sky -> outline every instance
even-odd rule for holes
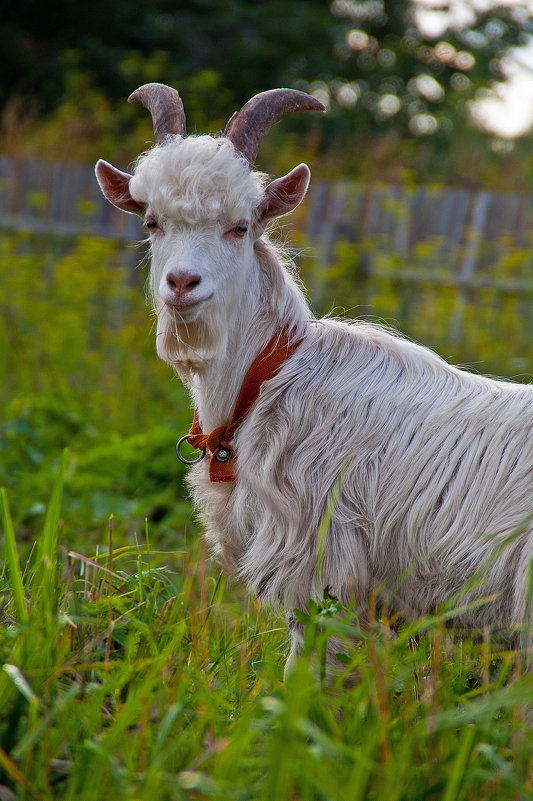
[[[471,109],[474,118],[482,124],[485,128],[503,138],[511,139],[521,136],[533,127],[533,38],[528,44],[510,51],[504,63],[506,81],[495,83],[490,92],[479,100]]]
[[[533,127],[533,37],[527,44],[510,50],[503,63],[505,82],[495,82],[491,88],[482,94],[471,107],[471,114],[477,122],[492,133],[506,139],[513,139],[522,135]],[[468,27],[474,21],[476,12],[484,11],[497,5],[514,8],[517,14],[533,17],[533,0],[460,0],[415,0],[418,7],[415,13],[418,27],[427,35],[433,38],[439,38],[449,28],[456,28]]]

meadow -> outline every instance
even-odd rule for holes
[[[131,801],[189,799],[241,801],[423,801],[533,799],[533,730],[530,725],[533,677],[523,672],[523,656],[487,630],[472,637],[452,630],[457,608],[443,608],[431,617],[405,623],[375,614],[363,632],[355,613],[328,596],[296,613],[305,630],[305,650],[286,682],[281,681],[288,640],[284,618],[247,597],[240,586],[229,585],[205,552],[184,485],[185,471],[174,455],[175,442],[189,427],[192,408],[173,372],[155,358],[153,323],[142,292],[146,266],[127,272],[123,252],[113,242],[87,237],[67,241],[53,234],[4,234],[0,242],[0,503],[0,799],[58,799]],[[419,303],[431,306],[431,315],[406,321],[406,333],[423,338],[456,361],[485,360],[477,368],[533,374],[533,345],[529,345],[516,301],[498,305],[496,322],[466,307],[465,342],[449,344],[443,334],[453,298],[427,290]],[[376,314],[402,323],[395,282],[380,280],[370,288]],[[338,282],[349,308],[364,302],[348,281],[353,266],[342,246],[325,280]],[[327,640],[334,635],[346,644],[338,674],[326,682],[324,659]],[[308,279],[313,263],[305,259],[304,273]],[[397,637],[391,637],[389,623],[397,624]]]

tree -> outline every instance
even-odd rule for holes
[[[48,129],[48,139],[59,138],[77,114],[89,145],[104,137],[102,154],[111,156],[123,141],[128,152],[129,133],[141,126],[143,143],[148,138],[149,121],[141,123],[138,111],[123,102],[134,88],[147,81],[161,81],[177,87],[184,98],[190,130],[219,131],[232,112],[256,92],[278,86],[292,86],[316,94],[327,104],[330,113],[318,123],[298,114],[284,123],[284,132],[317,131],[311,142],[332,158],[324,162],[330,170],[341,147],[347,153],[343,168],[358,174],[384,158],[415,170],[451,175],[458,170],[451,164],[460,144],[473,152],[480,135],[470,125],[469,104],[502,73],[502,59],[509,50],[525,41],[533,30],[524,1],[479,10],[475,0],[430,2],[426,0],[256,0],[148,0],[140,4],[117,0],[95,0],[84,7],[65,0],[24,0],[16,6],[8,5],[0,18],[3,53],[0,110],[22,98],[19,107],[30,106]],[[359,154],[371,152],[372,158],[358,159]]]
[[[533,24],[522,5],[496,5],[482,12],[475,9],[480,5],[463,1],[460,13],[454,12],[458,4],[444,0],[439,4],[417,0],[413,2],[334,0],[331,7],[333,15],[339,20],[334,54],[339,68],[337,76],[327,75],[323,91],[332,106],[332,113],[342,118],[367,136],[374,132],[394,129],[401,136],[435,136],[442,140],[449,138],[457,127],[462,128],[468,119],[467,108],[481,87],[487,87],[494,77],[502,77],[502,58],[511,48],[524,42],[533,29]]]

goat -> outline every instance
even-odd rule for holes
[[[261,141],[275,121],[296,110],[324,110],[316,99],[294,90],[272,90],[256,96],[232,117],[222,136],[187,136],[183,106],[176,90],[154,83],[138,89],[130,99],[149,108],[154,122],[155,146],[139,158],[131,176],[100,160],[95,171],[105,197],[120,209],[143,216],[151,239],[150,289],[157,315],[157,353],[176,370],[191,392],[198,413],[189,439],[215,455],[191,468],[188,480],[212,550],[231,576],[244,580],[253,593],[290,611],[321,598],[325,585],[342,603],[356,602],[363,611],[371,594],[387,589],[389,610],[411,616],[428,613],[460,595],[467,606],[458,620],[466,627],[505,627],[526,622],[533,546],[533,388],[470,373],[450,365],[428,349],[374,324],[313,318],[291,265],[264,232],[271,220],[292,210],[303,200],[311,174],[305,163],[271,182],[253,168]],[[227,427],[248,370],[268,344],[283,339],[283,358],[248,404],[247,414]],[[317,574],[317,533],[341,474],[342,484],[331,515],[321,566]],[[232,447],[236,475],[213,481],[213,459],[227,457]],[[301,633],[293,623],[290,664],[301,645]],[[214,444],[198,430],[220,432]]]

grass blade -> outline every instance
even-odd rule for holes
[[[476,732],[476,726],[470,724],[463,731],[461,742],[456,755],[449,777],[442,801],[456,801],[458,795],[465,771],[474,743]]]
[[[9,508],[7,494],[5,488],[0,488],[0,501],[5,542],[5,556],[11,581],[13,595],[17,616],[20,622],[26,622],[28,619],[28,613],[19,561],[13,524]]]
[[[32,605],[35,600],[35,593],[39,594],[43,605],[43,612],[48,618],[55,603],[57,550],[59,535],[59,524],[61,509],[63,488],[70,459],[69,449],[64,449],[57,471],[49,504],[47,510],[42,536],[39,542],[37,574],[34,581],[34,591],[32,595]]]
[[[67,448],[63,452],[56,475],[50,501],[47,510],[42,538],[40,544],[39,554],[42,559],[47,559],[52,563],[56,558],[58,534],[58,527],[61,509],[63,489],[67,471],[70,461],[70,453]]]

